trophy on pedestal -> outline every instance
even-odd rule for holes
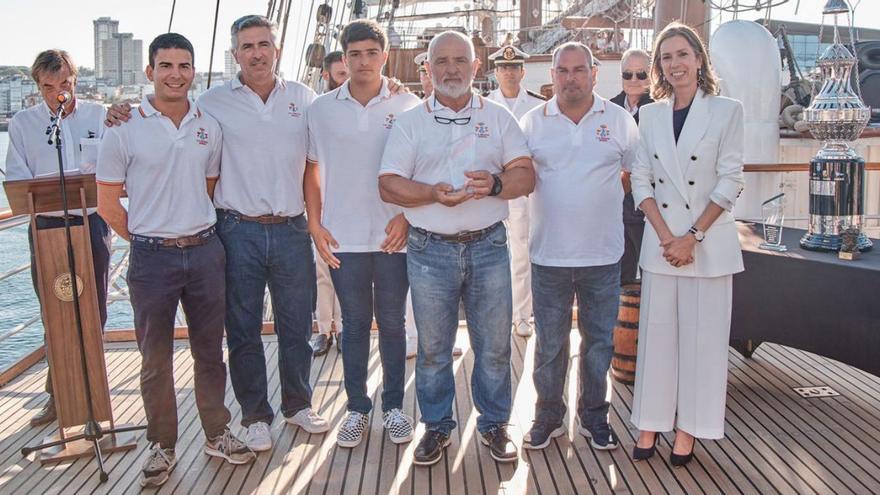
[[[784,193],[781,193],[767,200],[762,203],[763,225],[763,232],[764,242],[759,245],[759,249],[781,252],[787,251],[787,247],[782,242],[782,235],[784,219]]]
[[[871,111],[852,88],[850,75],[857,60],[850,50],[839,41],[839,35],[835,20],[834,43],[826,49],[817,62],[822,74],[823,86],[803,114],[813,137],[824,142],[823,147],[810,163],[809,224],[808,231],[800,241],[801,247],[811,250],[824,251],[839,251],[842,243],[841,233],[849,229],[858,230],[856,245],[859,252],[872,248],[872,243],[861,230],[864,217],[864,202],[866,182],[865,161],[846,143],[857,139],[870,119]],[[849,13],[849,8],[845,2],[829,0],[822,14]]]

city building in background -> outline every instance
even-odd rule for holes
[[[97,78],[105,78],[105,69],[104,54],[102,42],[106,40],[110,40],[114,34],[118,33],[119,21],[111,19],[110,17],[101,17],[93,21],[94,35],[94,46],[95,74]]]

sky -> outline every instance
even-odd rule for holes
[[[94,67],[93,29],[92,21],[99,17],[110,17],[120,21],[119,32],[132,32],[135,38],[144,40],[144,50],[155,36],[167,31],[173,0],[83,0],[79,1],[43,0],[0,0],[0,18],[4,20],[0,35],[0,65],[30,65],[38,52],[50,48],[63,48],[69,51],[80,66]],[[188,37],[194,43],[197,71],[207,71],[211,42],[215,0],[177,0],[172,30]],[[223,71],[223,53],[229,46],[228,28],[234,20],[243,15],[257,13],[265,14],[268,4],[267,0],[220,0],[220,6],[214,62],[214,71]],[[293,72],[294,60],[301,57],[306,19],[310,17],[311,0],[294,0],[282,68],[289,75]],[[790,0],[787,4],[773,9],[772,18],[777,19],[817,23],[821,21],[821,10],[826,0]],[[856,8],[856,26],[880,28],[880,0],[851,0]],[[740,15],[741,20],[765,16],[765,12]],[[730,20],[731,16],[726,14],[720,19]],[[714,0],[728,4],[733,0]]]

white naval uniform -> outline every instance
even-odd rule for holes
[[[694,247],[694,262],[682,267],[674,267],[665,261],[656,231],[649,222],[646,226],[640,260],[643,275],[637,365],[632,416],[632,423],[641,430],[663,432],[678,428],[698,438],[717,439],[723,437],[727,376],[727,362],[732,300],[732,275],[743,270],[741,247],[731,211],[743,186],[743,110],[740,102],[727,98],[707,95],[698,90],[676,145],[672,128],[674,100],[670,99],[640,107],[640,157],[631,173],[635,206],[651,196],[655,199],[664,220],[675,236],[685,235],[711,201],[726,209]]]
[[[511,273],[513,308],[513,321],[529,320],[532,315],[531,272],[528,243],[529,229],[529,220],[528,197],[524,196],[509,201],[509,215],[507,223],[511,262]],[[489,93],[488,98],[501,104],[510,110],[518,121],[530,110],[544,103],[542,99],[530,95],[524,88],[520,88],[519,93],[511,106],[499,88]]]

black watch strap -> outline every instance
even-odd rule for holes
[[[503,184],[499,174],[492,174],[494,181],[493,185],[489,194],[489,196],[497,196],[501,193],[503,188]]]

